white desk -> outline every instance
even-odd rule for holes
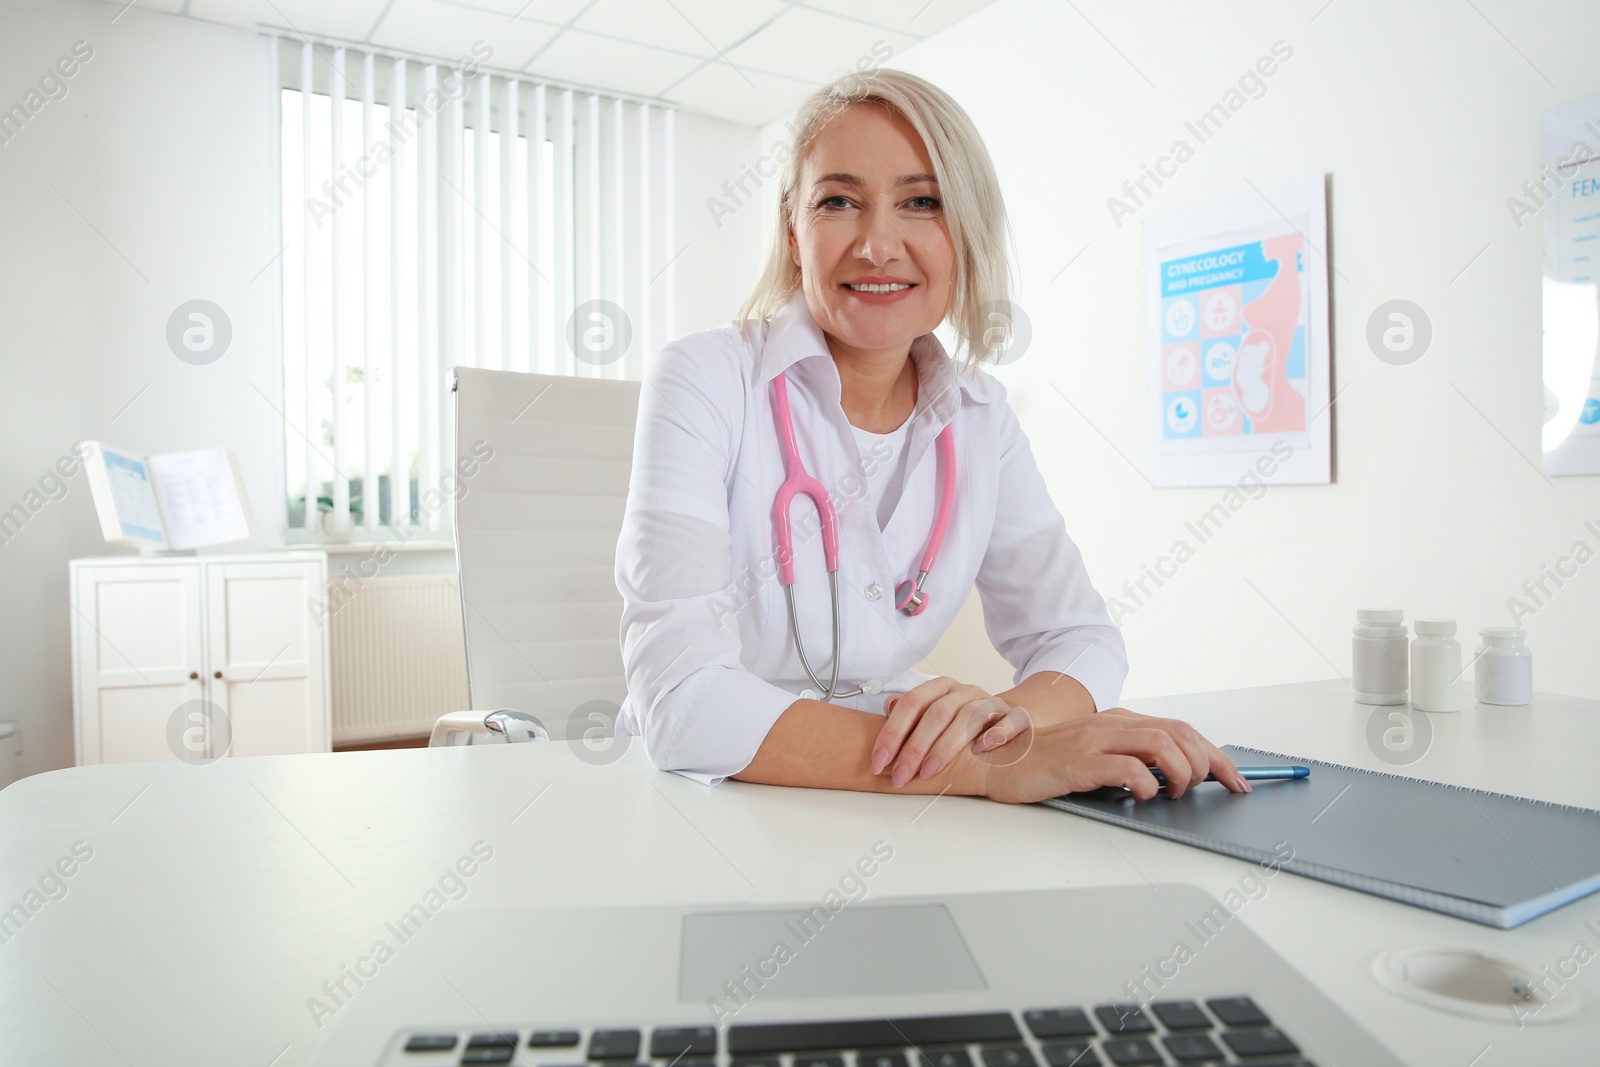
[[[286,1067],[304,1063],[319,1035],[306,1001],[372,946],[386,922],[413,904],[479,838],[495,850],[451,908],[716,902],[791,902],[816,899],[878,838],[896,851],[873,881],[872,896],[1182,880],[1221,895],[1252,866],[1049,810],[954,798],[895,797],[729,784],[713,789],[652,770],[637,743],[612,765],[588,765],[565,743],[237,759],[208,765],[126,764],[71,769],[25,779],[0,794],[0,908],[9,907],[80,839],[95,851],[67,882],[68,895],[45,905],[0,950],[0,1058],[9,1063],[253,1064]],[[1572,1021],[1523,1029],[1439,1013],[1394,996],[1370,977],[1372,958],[1393,946],[1462,946],[1539,966],[1567,956],[1580,939],[1596,949],[1600,897],[1591,897],[1506,933],[1293,876],[1282,876],[1238,915],[1408,1063],[1456,1067],[1591,1062],[1600,1024],[1600,960],[1585,965],[1573,981],[1587,1005]],[[1600,701],[1540,695],[1531,709],[1471,708],[1455,716],[1435,716],[1432,750],[1407,773],[1599,808]],[[1381,768],[1364,739],[1370,708],[1354,704],[1341,681],[1129,702],[1137,711],[1190,717],[1216,740]]]

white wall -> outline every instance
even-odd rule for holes
[[[0,10],[0,109],[9,109],[80,39],[92,46],[94,55],[67,83],[67,96],[47,104],[0,152],[0,345],[7,384],[0,396],[0,512],[25,501],[50,466],[80,438],[103,438],[143,453],[220,445],[237,450],[258,522],[266,531],[280,530],[281,387],[272,270],[261,273],[279,250],[271,205],[269,44],[251,32],[85,0],[9,0]],[[0,717],[22,722],[24,774],[70,765],[72,745],[67,559],[113,552],[101,541],[87,487],[80,474],[0,549]],[[713,227],[703,199],[755,152],[754,128],[683,115],[678,126],[679,247],[678,329],[701,329],[728,319],[754,270],[755,219],[738,218]],[[216,301],[232,319],[231,349],[215,364],[197,367],[176,360],[163,339],[167,318],[178,304],[197,297]],[[393,570],[447,568],[448,554],[397,561]]]
[[[1019,248],[1021,283],[1016,299],[1033,321],[1032,349],[1001,375],[1099,589],[1111,597],[1187,535],[1183,525],[1222,499],[1222,489],[1152,490],[1139,472],[1147,463],[1141,224],[1152,215],[1308,173],[1330,171],[1334,389],[1335,485],[1274,488],[1239,511],[1123,623],[1133,665],[1125,696],[1271,684],[1348,674],[1355,607],[1387,606],[1458,619],[1469,657],[1480,626],[1510,624],[1507,601],[1581,540],[1600,551],[1600,477],[1546,479],[1537,471],[1541,414],[1540,223],[1515,227],[1505,202],[1537,175],[1540,110],[1600,91],[1591,43],[1600,36],[1600,7],[1588,2],[1448,4],[1389,0],[1210,0],[1206,4],[1002,0],[892,60],[938,83],[972,114],[998,166]],[[1600,697],[1600,563],[1589,562],[1526,621],[1540,690]],[[1117,228],[1105,206],[1280,39],[1294,54],[1133,218]],[[1409,367],[1380,363],[1364,342],[1371,311],[1393,297],[1421,304],[1435,329],[1431,351]],[[986,644],[975,601],[931,658],[930,668],[1004,688],[1010,672]]]

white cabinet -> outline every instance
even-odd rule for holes
[[[312,607],[325,599],[327,564],[322,552],[299,551],[247,556],[125,557],[73,560],[70,564],[76,753],[77,764],[329,751],[330,732],[327,632]]]

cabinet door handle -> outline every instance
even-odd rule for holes
[[[213,677],[216,679],[221,679],[223,676],[222,671],[218,670],[214,672]]]
[[[189,674],[189,678],[192,680],[198,680],[199,676],[198,672],[192,671]]]

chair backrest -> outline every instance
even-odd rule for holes
[[[461,485],[455,507],[456,556],[466,638],[470,708],[480,710],[511,708],[534,716],[555,740],[585,735],[603,721],[612,722],[625,693],[619,636],[622,602],[614,580],[614,556],[626,501],[640,386],[638,382],[458,368],[453,373],[456,473]]]

